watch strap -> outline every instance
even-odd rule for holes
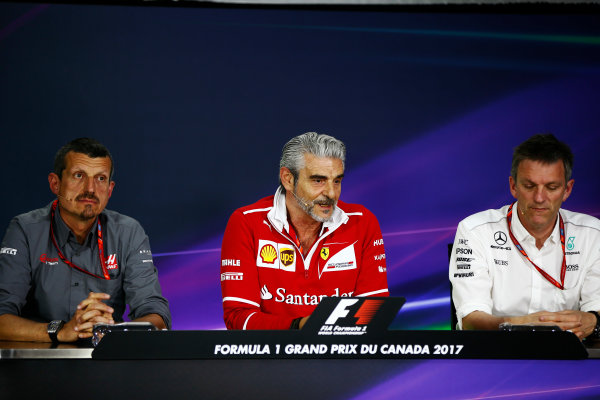
[[[592,314],[596,317],[596,323],[593,331],[589,336],[592,338],[600,338],[600,315],[595,311],[587,311]]]
[[[54,320],[50,322],[49,321],[47,328],[47,332],[52,342],[52,343],[57,344],[59,343],[58,336],[57,338],[58,333],[65,323],[65,321],[61,320]]]
[[[300,329],[299,324],[300,326],[300,322],[302,318],[303,317],[299,317],[295,319],[294,319],[291,324],[289,329],[296,330]]]

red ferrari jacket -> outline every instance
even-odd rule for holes
[[[385,253],[381,231],[376,217],[363,206],[338,202],[331,219],[323,224],[320,236],[304,258],[292,238],[286,212],[285,195],[278,190],[275,195],[264,198],[253,204],[236,210],[230,218],[224,234],[221,253],[221,282],[225,323],[228,329],[288,329],[294,319],[310,315],[321,299],[327,296],[388,296]]]

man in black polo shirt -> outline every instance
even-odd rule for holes
[[[80,138],[65,145],[56,154],[53,172],[48,177],[50,189],[58,198],[47,206],[15,217],[9,225],[0,249],[0,340],[71,342],[90,337],[94,323],[122,322],[126,304],[130,307],[129,317],[136,321],[149,321],[159,329],[170,328],[170,314],[167,301],[162,295],[147,236],[138,221],[105,208],[114,188],[112,156],[103,145],[92,139]]]

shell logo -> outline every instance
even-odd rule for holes
[[[260,258],[261,256],[263,262],[272,264],[277,258],[277,252],[273,245],[269,244],[268,244],[264,246],[263,247],[260,252]]]

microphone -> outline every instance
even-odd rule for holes
[[[292,193],[297,200],[298,201],[304,205],[304,207],[309,208],[309,203],[307,203],[302,199],[296,195],[294,191],[292,191]]]
[[[57,194],[57,198],[58,197],[65,199],[65,200],[70,202],[70,201],[74,200],[72,198],[68,198],[59,194]]]

